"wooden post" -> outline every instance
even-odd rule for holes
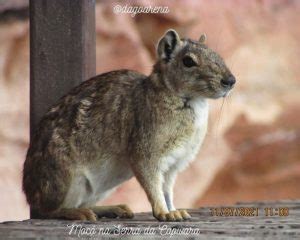
[[[30,0],[30,135],[31,137],[39,121],[49,107],[72,88],[87,79],[95,75],[96,68],[95,65],[96,60],[95,55],[95,0]],[[30,215],[33,216],[32,210]]]
[[[30,0],[30,135],[32,135],[39,121],[48,108],[73,87],[79,84],[83,81],[95,75],[96,68],[95,63],[95,0]]]

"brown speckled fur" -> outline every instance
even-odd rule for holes
[[[76,87],[49,110],[41,120],[29,147],[23,171],[23,188],[32,211],[36,217],[96,220],[95,214],[99,217],[134,217],[131,211],[126,205],[94,207],[94,204],[111,190],[131,177],[136,176],[147,195],[152,206],[154,216],[161,221],[176,221],[190,218],[186,211],[173,209],[172,190],[176,173],[180,170],[177,156],[191,144],[195,144],[195,148],[190,148],[196,153],[203,139],[206,129],[206,119],[197,127],[195,123],[198,117],[191,101],[200,98],[206,107],[205,98],[217,98],[226,95],[230,89],[221,86],[220,81],[232,75],[220,57],[202,42],[179,38],[175,30],[169,30],[160,41],[158,45],[158,60],[150,76],[146,76],[134,71],[126,70],[113,71],[96,76]],[[196,58],[197,66],[186,68],[182,62],[183,57],[191,54]],[[164,186],[168,176],[171,184]]]

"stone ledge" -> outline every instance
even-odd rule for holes
[[[189,211],[192,216],[192,220],[181,222],[158,222],[153,218],[151,213],[137,213],[134,219],[101,219],[95,222],[56,220],[35,220],[13,221],[0,223],[0,239],[6,239],[10,238],[15,239],[37,238],[50,239],[98,239],[116,237],[121,237],[127,239],[137,238],[138,240],[142,236],[148,239],[152,239],[160,237],[167,238],[188,239],[192,238],[201,239],[282,239],[300,239],[300,200],[294,201],[253,202],[241,203],[230,206],[221,206],[205,207],[197,209],[190,209]],[[234,209],[237,216],[212,216],[212,212],[211,208],[222,209]],[[258,216],[242,216],[241,209],[246,208],[253,207],[258,209]],[[289,216],[275,216],[275,209],[279,208],[289,208]],[[265,212],[264,208],[273,208],[274,212],[274,216],[265,216]],[[124,236],[121,231],[127,232]],[[77,233],[75,231],[77,226]]]

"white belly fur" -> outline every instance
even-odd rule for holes
[[[194,123],[195,131],[193,135],[179,146],[162,159],[162,169],[165,173],[172,166],[176,168],[179,171],[184,170],[191,161],[195,159],[196,155],[197,154],[204,139],[206,133],[208,120],[208,105],[207,100],[200,98],[189,101],[189,105],[194,111],[195,116]]]

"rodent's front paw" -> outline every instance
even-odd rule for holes
[[[186,220],[191,219],[191,217],[189,213],[185,210],[176,210],[179,211],[183,219]]]
[[[186,210],[174,210],[176,211],[171,211],[166,213],[162,213],[154,214],[154,217],[160,221],[180,221],[190,219],[191,217],[187,212]]]

